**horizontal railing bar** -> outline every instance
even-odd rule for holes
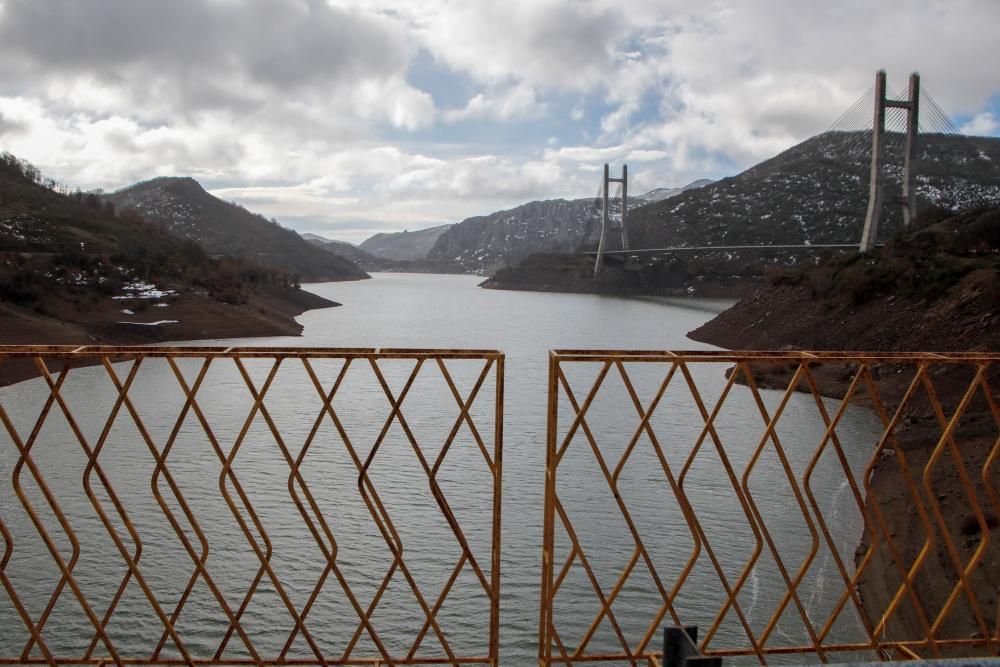
[[[664,362],[731,362],[748,360],[821,362],[826,361],[859,361],[928,362],[941,363],[1000,362],[1000,353],[984,352],[885,352],[839,351],[781,351],[731,350],[709,351],[607,350],[551,350],[550,355],[554,361],[609,361]]]
[[[415,358],[470,359],[496,359],[504,356],[503,352],[496,350],[397,348],[331,348],[309,347],[200,347],[144,346],[34,346],[6,345],[0,347],[0,356],[9,358],[38,356],[68,358],[137,357],[256,358],[273,358],[277,357],[300,358]]]
[[[126,665],[162,665],[167,666],[192,664],[197,665],[241,666],[246,665],[295,665],[308,666],[325,664],[315,659],[301,659],[287,658],[280,660],[263,660],[259,662],[249,659],[209,659],[201,660],[194,658],[189,662],[182,659],[169,659],[159,658],[155,660],[133,659],[122,657],[120,663]],[[393,659],[394,663],[400,665],[479,664],[489,665],[490,659],[483,657],[435,657],[418,659]],[[333,659],[324,661],[326,665],[358,665],[367,666],[386,664],[385,659],[375,658],[353,658],[346,661],[340,661]],[[115,663],[111,658],[67,659],[56,657],[57,664],[78,665],[98,665]],[[34,658],[25,660],[4,658],[0,658],[0,665],[11,665],[48,664],[44,658]]]
[[[679,246],[643,249],[615,250],[604,250],[602,254],[638,254],[664,252],[709,251],[760,250],[809,249],[819,249],[842,248],[859,249],[859,242],[850,244],[818,244],[796,245],[741,245],[719,246]],[[589,255],[597,255],[598,251],[585,251],[580,254]]]
[[[869,644],[855,643],[829,644],[820,645],[823,651],[836,653],[873,651],[877,649],[893,650],[900,649],[922,649],[930,647],[930,642],[915,640],[913,641],[890,641],[880,642],[876,648]],[[587,662],[604,662],[636,660],[662,659],[662,651],[634,654],[630,657],[623,652],[619,653],[574,655],[568,660],[554,656],[550,659],[552,664],[561,664]],[[767,655],[782,655],[815,653],[815,646],[781,646],[769,647],[761,646],[760,653]],[[701,651],[703,656],[733,657],[754,656],[758,654],[752,647],[727,649],[710,649]],[[973,639],[939,639],[934,642],[938,647],[982,646],[984,641]]]

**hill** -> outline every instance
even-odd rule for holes
[[[224,202],[205,191],[198,182],[191,178],[160,177],[131,186],[104,197],[117,208],[134,210],[147,219],[161,224],[174,235],[197,242],[211,255],[227,255],[268,265],[299,274],[302,280],[309,282],[357,280],[369,277],[364,271],[343,257],[322,251],[304,240],[296,233],[232,203]]]
[[[159,224],[147,221],[132,210],[121,211],[95,194],[60,193],[35,168],[6,153],[0,157],[0,344],[132,344],[157,341],[245,336],[296,335],[302,328],[291,318],[309,308],[330,307],[334,303],[298,289],[297,276],[293,273],[241,259],[212,257],[193,241],[176,237]],[[0,368],[0,385],[28,377],[12,362]]]
[[[914,228],[890,240],[885,246],[869,254],[857,253],[829,259],[816,266],[773,272],[768,285],[690,334],[697,340],[731,348],[752,349],[778,349],[788,346],[811,349],[893,351],[899,350],[1000,351],[1000,207],[952,215],[940,210],[927,212]]]
[[[452,225],[441,225],[421,230],[376,234],[362,242],[359,246],[362,250],[379,257],[392,260],[401,261],[422,260],[427,258],[439,236],[449,229]]]

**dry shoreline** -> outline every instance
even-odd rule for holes
[[[39,312],[0,302],[0,345],[143,345],[212,339],[285,336],[299,336],[303,328],[293,318],[309,310],[339,306],[339,304],[301,289],[268,287],[253,294],[243,304],[228,304],[197,293],[187,293],[159,301],[162,305],[135,300],[110,302],[106,300],[81,303],[53,297],[47,300]],[[40,372],[31,359],[0,360],[0,387],[40,376]]]

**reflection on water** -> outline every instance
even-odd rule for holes
[[[351,447],[331,419],[321,419],[324,401],[300,363],[284,362],[269,387],[265,405],[282,439],[277,441],[262,414],[247,422],[254,398],[232,362],[217,362],[207,373],[197,397],[215,444],[194,414],[175,427],[186,398],[168,364],[150,359],[139,370],[129,394],[159,450],[169,443],[168,471],[162,471],[125,408],[113,424],[99,460],[143,542],[142,566],[168,615],[188,589],[193,570],[186,549],[200,557],[203,541],[212,547],[205,560],[216,590],[198,579],[176,624],[193,655],[211,654],[229,626],[215,599],[222,595],[236,609],[254,587],[242,623],[263,654],[280,653],[294,623],[283,598],[302,611],[319,581],[324,582],[307,615],[311,641],[327,654],[338,654],[354,640],[359,654],[374,654],[369,636],[354,637],[358,614],[342,591],[345,582],[364,607],[393,567],[384,539],[359,493],[356,456],[366,458],[392,410],[369,367],[359,364],[346,370],[335,407]],[[369,281],[308,286],[345,305],[302,315],[303,337],[229,341],[229,345],[499,348],[507,354],[504,438],[501,656],[505,665],[532,662],[536,651],[541,552],[547,353],[550,348],[675,349],[698,347],[684,335],[712,316],[711,310],[608,297],[478,290],[475,277],[386,274]],[[796,394],[786,406],[777,432],[788,458],[766,445],[745,481],[789,571],[781,575],[766,540],[737,597],[749,626],[759,634],[773,614],[813,543],[815,527],[788,500],[788,469],[800,479],[825,431],[813,398]],[[695,448],[705,424],[691,391],[677,377],[650,420],[662,452],[679,476],[729,584],[736,585],[757,543],[712,441]],[[616,619],[630,642],[644,633],[662,605],[658,585],[669,591],[692,555],[693,539],[672,495],[652,440],[642,435],[620,470],[618,489],[655,567],[655,576],[640,558],[614,604]],[[411,562],[412,580],[424,591],[441,591],[462,555],[426,484],[420,461],[398,424],[391,425],[370,470],[374,485],[408,552],[424,556]],[[99,615],[115,597],[125,569],[82,487],[88,459],[57,408],[39,434],[33,457],[83,544],[76,574]],[[608,592],[633,559],[632,540],[592,448],[583,433],[576,433],[560,465],[558,492],[598,582]],[[831,523],[836,554],[824,546],[774,632],[794,644],[808,643],[798,614],[824,619],[841,593],[836,555],[850,567],[861,526],[838,460],[824,452],[810,481],[815,500]],[[9,485],[17,457],[6,433],[0,436],[0,516],[18,541],[7,570],[37,620],[60,576]],[[438,471],[441,484],[480,564],[489,564],[488,469],[471,433],[463,427]],[[435,368],[426,368],[406,399],[404,413],[418,441],[431,459],[445,442],[458,414],[457,403]],[[439,613],[453,651],[484,654],[488,612],[476,574],[465,567]],[[587,416],[607,467],[617,466],[639,422],[620,377],[610,374]],[[732,467],[741,475],[759,446],[764,422],[749,390],[735,386],[714,423]],[[88,443],[96,443],[118,393],[102,368],[73,370],[62,391]],[[395,573],[371,620],[381,632],[389,650],[404,651],[423,626],[422,614],[403,573]],[[556,611],[563,640],[575,645],[599,612],[599,603],[582,567],[573,567],[559,591]],[[112,641],[121,646],[158,644],[163,628],[135,580],[121,592],[120,613],[108,627]],[[708,553],[702,549],[676,601],[677,612],[706,626],[726,599]],[[335,537],[339,572],[328,572],[321,549],[292,500],[288,474],[308,441],[300,472]],[[54,652],[83,653],[94,633],[68,588],[54,607],[45,632]],[[0,399],[19,431],[29,434],[49,391],[39,379],[0,391]],[[869,453],[879,426],[869,413],[850,411],[837,430],[855,472]],[[27,641],[8,598],[0,596],[0,654],[10,655]],[[725,384],[724,367],[691,368],[709,412]],[[652,364],[627,370],[645,406],[669,369]],[[483,391],[472,413],[481,433],[492,434],[492,392]],[[483,365],[463,362],[448,366],[465,396]],[[578,398],[586,395],[597,369],[582,365],[567,372]],[[613,651],[620,647],[614,629],[604,621],[591,639],[591,649]],[[341,361],[315,363],[320,385],[329,389],[342,368]],[[384,368],[393,393],[402,388],[413,362]],[[739,618],[731,610],[720,628],[719,641],[740,636]],[[254,387],[263,387],[270,361],[247,363]],[[24,490],[34,507],[45,507],[41,491],[23,471]],[[833,630],[848,639],[858,629],[846,613]],[[238,635],[228,641],[225,658],[248,655]],[[265,573],[247,540],[274,554]],[[565,532],[556,530],[557,563],[569,555]],[[92,471],[96,501],[110,509],[111,500]],[[186,382],[194,383],[201,362],[180,363]],[[56,548],[67,555],[71,548],[62,531],[52,530]],[[309,655],[308,639],[298,636],[289,654]],[[765,408],[773,413],[782,395],[764,391]],[[251,505],[270,542],[250,519],[239,525]],[[564,434],[572,409],[564,400],[559,410]],[[127,529],[110,510],[109,522],[124,535]],[[194,514],[204,535],[194,530],[184,513]],[[222,474],[228,461],[239,483]],[[178,521],[176,531],[164,521],[168,513]],[[436,647],[432,628],[423,646]],[[47,526],[57,519],[41,510]],[[124,379],[129,366],[114,367]]]

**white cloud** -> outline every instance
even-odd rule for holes
[[[963,134],[979,136],[984,135],[995,135],[1000,129],[1000,119],[996,118],[993,113],[987,111],[979,114],[963,125],[960,130]]]
[[[464,108],[446,111],[443,116],[447,122],[454,122],[476,118],[483,118],[503,121],[538,117],[546,112],[546,105],[539,102],[532,87],[525,84],[521,84],[496,93],[478,93],[470,99]]]
[[[670,156],[666,152],[654,150],[638,149],[628,145],[617,145],[600,148],[585,146],[576,146],[564,147],[554,150],[550,149],[545,152],[546,159],[554,162],[565,161],[580,163],[627,162],[646,162],[662,160]]]

